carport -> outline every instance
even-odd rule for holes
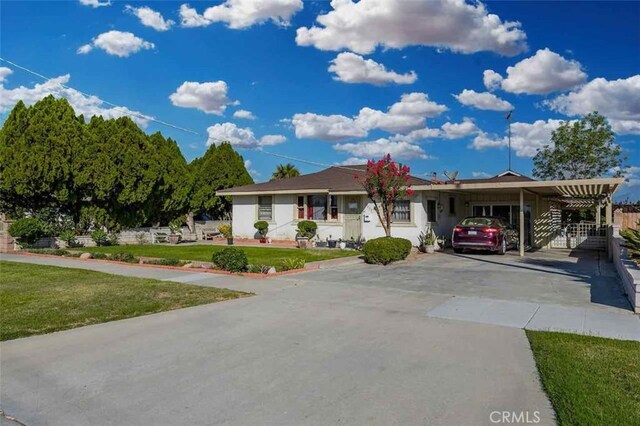
[[[581,248],[607,248],[611,233],[612,217],[612,195],[624,180],[623,178],[607,178],[568,180],[538,181],[527,178],[511,171],[499,175],[500,179],[495,181],[491,179],[475,181],[440,181],[427,185],[414,186],[415,190],[438,191],[461,197],[464,201],[465,210],[458,219],[474,215],[492,215],[497,206],[507,207],[512,223],[517,223],[519,230],[519,255],[524,257],[525,247],[538,248],[576,248],[574,247],[557,247],[564,237],[558,238],[562,231],[561,214],[564,209],[591,209],[595,214],[595,223],[576,224],[576,239]],[[605,211],[604,226],[601,219],[603,207]]]

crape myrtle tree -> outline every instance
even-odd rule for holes
[[[193,205],[197,211],[206,211],[216,216],[229,211],[230,200],[216,196],[215,192],[220,189],[253,182],[246,170],[242,159],[229,144],[214,147],[202,158],[188,165],[176,142],[157,133],[148,136],[130,118],[105,119],[96,115],[86,123],[83,116],[76,116],[73,109],[66,100],[48,96],[29,107],[18,101],[0,130],[0,210],[15,218],[28,214],[52,222],[70,224],[81,232],[96,226],[114,232],[122,228],[166,223],[189,212]],[[192,204],[195,195],[198,201]],[[199,187],[194,185],[197,178]]]
[[[392,161],[390,154],[386,154],[388,155],[377,161],[369,160],[367,164],[364,176],[356,175],[354,176],[362,185],[372,203],[387,237],[391,237],[391,229],[392,217],[395,205],[397,201],[404,199],[413,195],[413,191],[410,187],[410,168],[405,165],[398,164]]]
[[[621,148],[615,142],[615,135],[606,119],[597,112],[593,112],[574,122],[563,122],[557,129],[552,132],[551,143],[538,150],[533,160],[534,166],[533,175],[538,178],[548,180],[583,179],[598,177],[612,173],[616,176],[621,176],[623,172],[622,163],[625,159],[621,157]]]

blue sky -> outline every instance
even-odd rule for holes
[[[631,167],[628,182],[618,196],[640,197],[640,2],[490,2],[483,3],[362,0],[358,5],[346,0],[331,3],[294,0],[229,0],[225,2],[106,2],[101,0],[59,1],[1,2],[0,56],[56,80],[48,83],[11,65],[0,63],[0,81],[2,85],[1,120],[19,97],[30,103],[50,92],[70,98],[75,107],[86,113],[123,114],[96,99],[88,101],[74,91],[60,89],[58,82],[159,120],[196,131],[198,136],[142,119],[148,133],[159,130],[177,140],[188,160],[203,154],[208,144],[230,139],[243,155],[257,181],[268,179],[276,165],[284,161],[256,149],[328,164],[356,162],[388,152],[411,166],[414,175],[458,169],[462,178],[497,174],[507,168],[505,113],[513,108],[513,169],[529,175],[532,155],[560,122],[597,108],[611,120]],[[302,172],[314,172],[318,167],[298,162]]]

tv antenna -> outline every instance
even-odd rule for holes
[[[505,119],[507,120],[508,124],[508,170],[512,170],[511,165],[511,122],[513,111],[513,110],[506,115]]]

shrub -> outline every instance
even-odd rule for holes
[[[316,235],[317,227],[316,222],[308,220],[304,220],[299,222],[298,221],[297,232],[299,236],[305,238],[312,238]]]
[[[229,224],[220,224],[218,228],[219,232],[226,238],[231,238],[233,237],[232,230],[232,226]]]
[[[269,226],[268,222],[264,221],[258,221],[254,223],[254,227],[263,238],[267,235]]]
[[[170,221],[168,225],[170,229],[172,234],[181,234],[182,232],[182,226],[186,219],[185,216],[181,216],[177,218],[176,218],[171,221]]]
[[[367,241],[363,247],[364,258],[365,262],[373,264],[381,264],[385,265],[395,261],[404,260],[410,252],[412,245],[410,241],[402,238],[386,237],[382,237]]]
[[[28,252],[38,254],[42,254],[60,256],[65,256],[69,255],[69,252],[65,250],[61,249],[48,249],[44,248],[46,249],[33,249],[25,250]]]
[[[143,263],[150,264],[158,265],[175,266],[183,266],[187,263],[176,258],[163,258],[161,259],[147,260]]]
[[[107,241],[108,245],[113,246],[117,246],[119,243],[118,238],[118,234],[116,233],[109,233],[107,236]]]
[[[66,230],[61,233],[60,232],[59,239],[65,242],[67,246],[68,247],[72,247],[76,245],[77,245],[76,237],[75,232],[74,232],[70,230]]]
[[[134,256],[130,253],[125,251],[118,251],[120,252],[115,252],[110,255],[109,258],[111,260],[132,263],[138,263],[139,259]]]
[[[282,270],[285,271],[304,268],[305,264],[305,260],[300,258],[287,258],[283,260],[282,265]]]
[[[97,246],[102,246],[106,245],[108,240],[108,236],[106,232],[100,229],[97,229],[91,232],[91,236],[92,240],[96,243]]]
[[[140,232],[135,235],[136,240],[138,244],[142,245],[146,243],[147,241],[147,234],[143,232]]]
[[[247,270],[248,264],[248,260],[244,251],[237,248],[229,247],[219,251],[215,252],[212,257],[213,264],[220,269],[231,272],[242,272]]]
[[[84,253],[77,251],[69,251],[63,256],[68,257],[78,258]]]
[[[625,239],[625,245],[634,256],[640,254],[640,227],[636,230],[630,228],[624,229],[620,231],[620,235]]]
[[[42,220],[35,218],[20,218],[11,224],[9,228],[9,234],[13,237],[19,239],[19,242],[27,245],[31,245],[35,243],[40,239],[46,236],[45,228],[45,224]]]
[[[98,252],[94,252],[93,254],[92,252],[92,258],[95,259],[107,259],[109,256],[105,253]]]

